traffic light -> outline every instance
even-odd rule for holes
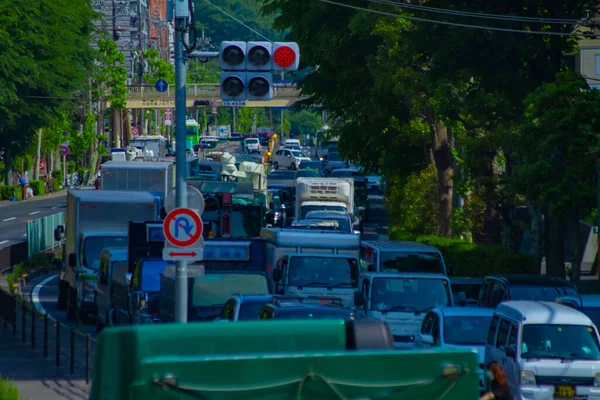
[[[271,72],[248,72],[246,75],[247,100],[256,101],[262,101],[271,100],[273,96],[273,77]]]
[[[273,70],[277,72],[290,72],[295,71],[299,68],[300,53],[298,44],[294,42],[275,42],[272,47],[273,57]]]
[[[210,101],[206,100],[195,100],[194,103],[194,107],[210,106]]]
[[[220,69],[223,71],[242,71],[246,70],[246,42],[236,41],[225,41],[221,43],[219,57]]]
[[[239,71],[235,72],[222,72],[220,78],[220,86],[221,90],[220,93],[222,101],[241,101],[246,100],[246,72]]]
[[[265,71],[270,72],[272,69],[272,57],[271,53],[272,49],[272,42],[248,42],[246,46],[247,59],[246,62],[246,71]]]

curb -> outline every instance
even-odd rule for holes
[[[34,201],[38,201],[46,199],[50,199],[56,197],[66,194],[67,190],[62,189],[43,196],[36,196],[24,201],[30,202]],[[11,205],[16,204],[23,203],[23,201],[18,201],[2,200],[4,201],[0,201],[0,208],[7,207]]]

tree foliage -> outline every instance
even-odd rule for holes
[[[98,40],[98,49],[96,53],[96,66],[93,81],[93,97],[99,100],[108,102],[113,107],[120,109],[126,108],[128,89],[126,86],[127,76],[127,71],[125,67],[125,54],[119,50],[115,41],[111,39],[108,34],[103,34]]]
[[[0,96],[0,147],[4,153],[6,183],[11,183],[12,157],[23,153],[31,148],[36,129],[43,127],[56,111],[64,107],[66,103],[71,103],[75,92],[85,85],[85,73],[91,66],[93,59],[93,52],[91,46],[91,34],[95,15],[90,1],[74,2],[63,0],[42,0],[37,2],[23,2],[13,7],[4,7],[0,16],[0,49],[3,61],[0,65],[1,86]]]

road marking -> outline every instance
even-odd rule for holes
[[[10,217],[12,218],[8,218],[3,220],[4,222],[14,220],[17,218],[15,217]]]
[[[9,240],[5,240],[1,242],[0,241],[0,245],[2,245],[9,242]]]
[[[34,215],[40,213],[40,211],[36,211],[29,213],[29,215]]]
[[[37,311],[44,315],[46,314],[46,312],[40,301],[39,294],[42,288],[47,284],[54,279],[60,275],[54,274],[36,285],[33,289],[31,293],[31,299],[33,304]]]

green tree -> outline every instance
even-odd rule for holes
[[[600,92],[589,88],[583,78],[570,72],[562,72],[557,75],[555,82],[544,84],[528,96],[525,102],[527,119],[515,131],[514,139],[518,154],[518,173],[516,182],[521,192],[527,196],[544,204],[547,230],[554,232],[546,238],[546,248],[547,274],[564,277],[564,238],[569,222],[578,229],[580,219],[589,213],[594,206],[595,186],[595,169],[598,134],[600,130]]]
[[[303,110],[296,113],[292,113],[289,117],[289,122],[291,125],[291,133],[299,135],[304,135],[309,134],[313,135],[320,129],[322,125],[321,120],[321,116],[307,110]]]
[[[243,133],[247,133],[251,132],[254,116],[252,109],[247,107],[237,108],[236,120],[236,124],[235,131]]]
[[[47,124],[56,111],[72,101],[75,91],[85,87],[86,71],[92,66],[93,52],[91,45],[91,35],[95,14],[89,1],[75,3],[65,0],[47,0],[34,3],[21,3],[17,6],[4,8],[0,14],[0,37],[4,38],[0,44],[0,49],[4,61],[0,67],[0,74],[3,78],[0,93],[0,142],[5,164],[5,183],[12,184],[12,158],[31,150],[35,130]]]
[[[170,84],[175,84],[175,77],[174,66],[160,57],[159,51],[155,49],[149,49],[143,52],[143,58],[148,64],[148,69],[144,75],[144,80],[146,84],[153,84],[157,81],[162,79],[163,80]]]
[[[97,62],[97,67],[94,71],[93,86],[93,97],[102,102],[108,102],[113,107],[117,109],[122,109],[126,107],[128,90],[126,85],[127,77],[127,71],[125,67],[125,54],[119,50],[115,41],[111,39],[108,34],[103,34],[98,40],[98,49],[96,54]]]

